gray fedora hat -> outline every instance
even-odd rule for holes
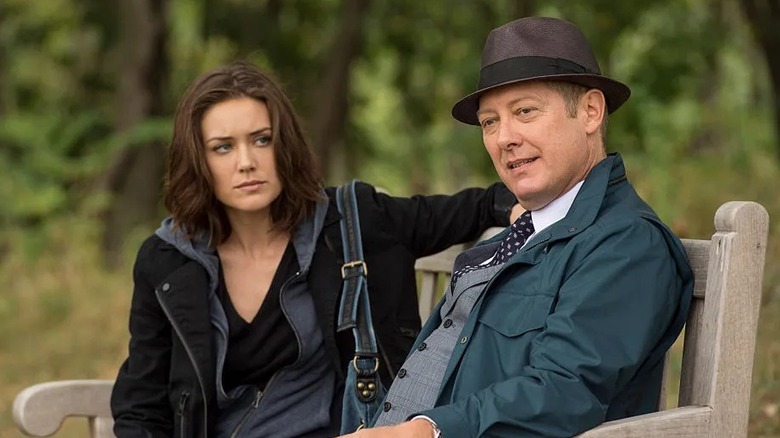
[[[604,93],[608,112],[613,113],[630,97],[630,88],[622,83],[602,75],[594,54],[585,36],[577,26],[565,20],[546,17],[525,17],[511,22],[492,30],[487,38],[482,56],[481,67],[477,90],[458,101],[452,109],[452,116],[465,124],[479,125],[476,114],[479,107],[479,98],[484,92],[508,84],[538,79],[544,79],[571,82],[598,89]]]

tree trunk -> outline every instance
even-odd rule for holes
[[[322,81],[309,89],[317,90],[314,103],[309,105],[312,110],[309,118],[312,146],[320,161],[324,178],[328,177],[333,167],[334,162],[339,156],[344,157],[348,155],[342,150],[345,128],[347,120],[349,89],[352,62],[360,56],[361,44],[364,34],[364,21],[368,7],[369,0],[344,0],[340,27],[323,62],[325,71],[320,75]]]
[[[778,25],[780,21],[780,0],[741,0],[740,3],[757,41],[765,55],[771,82],[774,105],[775,130],[778,144],[776,150],[778,159],[780,159],[780,29]]]
[[[518,18],[530,16],[534,14],[536,9],[535,0],[516,0],[513,4],[513,18]]]
[[[131,130],[148,118],[164,114],[165,103],[164,92],[169,72],[166,52],[167,32],[167,10],[168,0],[118,0],[121,20],[121,62],[119,68],[119,85],[117,95],[117,130],[120,135]],[[112,194],[111,203],[103,219],[104,230],[103,247],[110,265],[116,264],[123,240],[134,227],[157,217],[163,169],[164,145],[157,143],[130,145],[117,154],[106,173],[101,188]]]
[[[7,60],[6,53],[6,49],[4,45],[0,43],[0,119],[5,113],[7,102],[7,97],[5,94],[8,87],[5,82],[6,64]],[[0,4],[0,28],[5,28],[4,18],[7,12],[5,11],[6,7],[2,4]]]

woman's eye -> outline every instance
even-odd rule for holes
[[[255,139],[255,144],[259,146],[264,146],[270,144],[272,140],[272,136],[262,135],[264,136],[260,136]]]
[[[214,151],[218,153],[225,153],[231,150],[232,146],[229,144],[225,143],[223,144],[216,145],[211,149]]]

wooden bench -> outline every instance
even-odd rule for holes
[[[747,436],[750,391],[768,228],[768,214],[762,206],[753,202],[728,202],[720,207],[715,215],[715,232],[710,240],[682,240],[695,275],[694,298],[685,331],[678,407],[649,414],[606,423],[579,436],[585,438],[622,437],[686,437],[731,438]],[[16,398],[13,409],[14,419],[19,429],[27,435],[42,437],[55,434],[66,416],[87,417],[92,438],[112,437],[109,404],[112,381],[74,380],[38,384],[23,390]],[[448,278],[454,259],[460,248],[452,248],[445,252],[418,260],[416,267],[421,276],[420,313],[424,320],[430,313]]]

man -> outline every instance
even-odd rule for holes
[[[684,325],[692,293],[692,276],[681,243],[634,191],[627,179],[620,155],[606,155],[603,141],[607,113],[616,111],[631,95],[627,86],[602,75],[586,38],[575,25],[559,19],[531,17],[513,21],[492,31],[485,44],[478,90],[457,102],[451,113],[460,122],[481,126],[484,144],[500,177],[528,212],[503,233],[457,257],[450,286],[427,322],[388,393],[373,429],[358,431],[354,437],[564,437],[575,435],[607,421],[656,410],[664,355]]]

